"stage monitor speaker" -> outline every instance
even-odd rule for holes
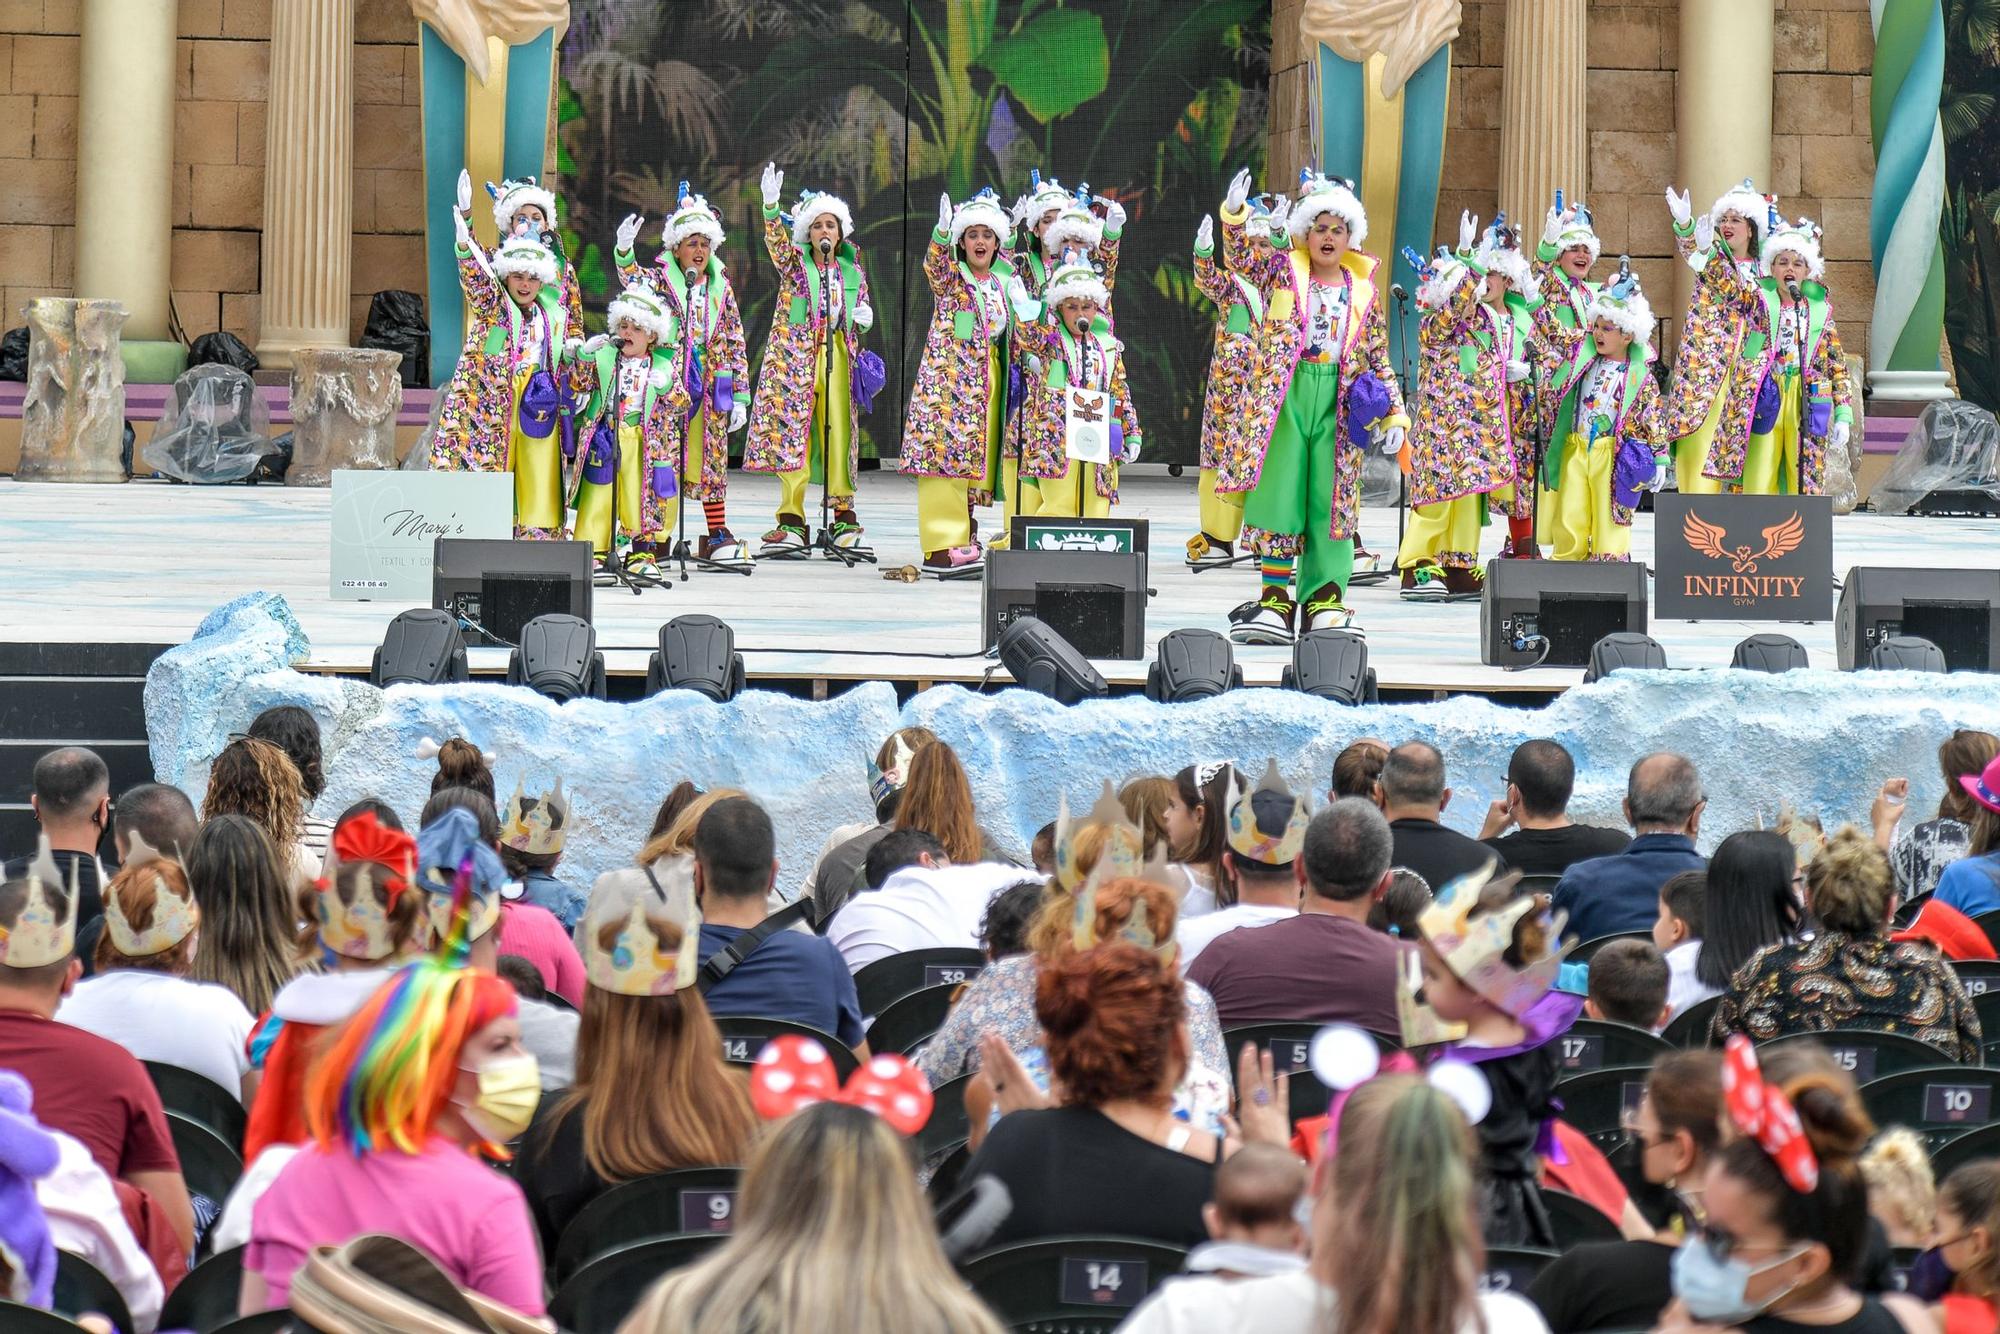
[[[433,606],[451,613],[480,633],[479,644],[517,645],[523,628],[536,617],[547,614],[567,615],[588,622],[592,615],[592,552],[589,542],[566,542],[438,538],[434,547]]]
[[[1900,670],[1942,674],[1948,670],[1943,653],[1936,645],[1925,639],[1908,635],[1892,637],[1877,643],[1870,652],[1867,665],[1870,670]]]
[[[378,687],[402,684],[440,684],[465,682],[469,677],[466,649],[456,620],[449,613],[432,608],[406,610],[395,617],[386,630],[382,645],[374,651],[369,680]]]
[[[1790,636],[1766,632],[1747,637],[1734,648],[1731,667],[1774,674],[1810,668],[1809,654],[1805,647]]]
[[[1148,698],[1160,702],[1181,702],[1214,697],[1243,685],[1242,671],[1234,662],[1232,642],[1212,629],[1185,628],[1168,633],[1159,643],[1154,663],[1149,667],[1145,692]]]
[[[732,699],[743,690],[746,678],[743,657],[735,649],[733,628],[719,618],[704,614],[690,614],[674,618],[660,628],[657,649],[649,661],[646,691],[648,696],[673,688],[691,689],[718,703]]]
[[[1844,579],[1836,616],[1838,667],[1848,671],[1866,663],[1875,646],[1898,636],[1916,636],[1939,647],[1949,671],[2000,671],[2000,589],[2000,570],[1852,567]]]
[[[1582,668],[1589,663],[1592,647],[1606,635],[1619,632],[1646,633],[1648,622],[1647,569],[1642,563],[1497,559],[1489,562],[1481,604],[1482,663],[1506,667],[1549,666]],[[1548,653],[1540,655],[1545,640]]]
[[[1145,656],[1146,555],[1136,552],[1028,551],[1005,549],[989,552],[984,576],[982,612],[986,646],[994,646],[1009,625],[1027,615],[1040,620],[1089,659],[1139,659]]]
[[[1375,671],[1369,667],[1366,640],[1360,635],[1349,630],[1326,629],[1307,632],[1294,644],[1293,659],[1282,671],[1280,687],[1339,702],[1351,706],[1379,701]]]
[[[597,650],[595,628],[588,622],[569,615],[554,614],[535,617],[521,629],[519,646],[510,654],[507,677],[509,685],[524,685],[559,703],[586,696],[602,700],[609,696],[604,656]]]
[[[1583,684],[1591,684],[1620,669],[1667,669],[1668,663],[1664,649],[1648,635],[1628,632],[1617,632],[1604,637],[1592,646]]]
[[[1106,681],[1073,645],[1036,617],[1023,615],[1010,622],[998,637],[997,650],[1002,663],[1021,687],[1040,693],[1064,704],[1075,704],[1084,699],[1102,697],[1109,693]]]

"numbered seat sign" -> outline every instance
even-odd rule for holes
[[[1062,1269],[1061,1298],[1066,1304],[1108,1307],[1134,1307],[1146,1294],[1147,1262],[1134,1260],[1102,1260],[1065,1256]]]

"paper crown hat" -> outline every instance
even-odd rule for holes
[[[576,944],[584,960],[587,980],[593,986],[608,993],[639,997],[668,995],[693,986],[698,972],[701,918],[693,893],[691,857],[673,857],[653,877],[642,879],[622,878],[606,885],[596,894],[576,930]]]
[[[1300,855],[1311,814],[1309,797],[1293,794],[1282,778],[1273,756],[1256,788],[1243,790],[1232,773],[1226,816],[1226,838],[1228,846],[1237,856],[1267,866],[1288,866]],[[1270,793],[1291,805],[1281,831],[1268,833],[1256,816],[1255,799],[1259,793]]]
[[[984,226],[990,229],[1003,246],[1008,242],[1011,231],[1010,220],[995,191],[989,186],[958,205],[954,209],[949,231],[950,243],[954,246],[959,244],[965,232],[973,226]]]
[[[75,908],[80,888],[74,869],[66,884],[54,859],[47,834],[40,836],[37,853],[23,878],[27,895],[13,925],[0,928],[0,965],[20,969],[36,968],[65,960],[73,953],[75,938]],[[62,909],[58,920],[58,902]]]
[[[1450,880],[1418,919],[1418,932],[1455,976],[1489,1002],[1518,1019],[1554,985],[1560,962],[1575,942],[1559,943],[1568,915],[1560,909],[1546,916],[1522,941],[1525,956],[1517,966],[1503,956],[1516,945],[1517,925],[1531,913],[1540,911],[1536,895],[1510,893],[1520,877],[1514,872],[1495,879],[1495,863],[1489,861],[1483,869]]]
[[[562,790],[562,781],[559,775],[553,789],[536,797],[525,795],[524,779],[517,779],[517,788],[501,812],[501,844],[515,851],[532,855],[559,854],[565,846],[569,822],[570,805]]]
[[[370,811],[341,823],[332,839],[324,874],[315,886],[314,907],[320,939],[327,949],[345,958],[379,962],[395,952],[396,943],[388,914],[402,894],[415,892],[417,842],[408,833],[383,826]],[[338,886],[342,866],[354,865],[351,902],[344,902]]]
[[[872,755],[867,760],[869,791],[872,802],[879,806],[892,793],[900,791],[908,781],[910,765],[914,752],[900,730],[894,738],[894,754],[890,767],[886,770],[879,767]]]
[[[125,863],[102,895],[106,929],[115,948],[123,955],[134,958],[152,957],[176,946],[196,928],[200,915],[191,891],[185,894],[175,889],[161,870],[175,862],[150,846],[136,831],[131,834]],[[129,886],[143,883],[150,878],[155,898],[147,928],[135,930],[124,907],[123,892]],[[185,887],[184,874],[175,877]]]
[[[1294,243],[1301,241],[1312,229],[1320,215],[1331,212],[1348,224],[1350,247],[1359,248],[1367,236],[1367,216],[1351,181],[1327,178],[1307,168],[1301,171],[1298,199],[1289,216],[1289,235]]]
[[[1104,223],[1091,210],[1087,184],[1083,185],[1065,204],[1055,221],[1050,224],[1041,237],[1044,250],[1050,253],[1059,253],[1067,246],[1076,246],[1087,252],[1095,250],[1103,240]]]
[[[1656,319],[1636,273],[1630,270],[1628,258],[1621,257],[1619,273],[1613,280],[1603,285],[1593,297],[1587,312],[1587,320],[1605,319],[1639,344],[1649,344]]]
[[[1080,836],[1085,828],[1096,827],[1103,831],[1103,840],[1098,856],[1089,873],[1105,880],[1141,874],[1145,863],[1143,831],[1129,820],[1109,780],[1105,782],[1099,798],[1081,823],[1070,819],[1066,794],[1060,799],[1054,853],[1057,883],[1066,891],[1077,892],[1087,875],[1081,864]]]
[[[464,871],[469,877],[470,896],[468,942],[484,937],[498,922],[501,910],[500,889],[508,878],[495,850],[479,839],[478,821],[469,810],[454,807],[418,833],[417,843],[420,883],[427,895],[427,908],[434,931],[442,939],[451,929],[458,876]]]
[[[725,238],[724,230],[719,216],[704,196],[690,193],[688,181],[679,181],[678,198],[674,211],[663,225],[662,242],[669,251],[691,236],[706,236],[714,247],[721,247]]]
[[[553,194],[532,176],[516,179],[503,180],[498,186],[489,181],[486,187],[493,200],[493,214],[498,231],[504,236],[510,232],[513,219],[523,207],[535,206],[540,208],[551,227],[556,221],[556,206]]]

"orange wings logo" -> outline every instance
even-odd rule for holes
[[[1726,545],[1727,533],[1722,527],[1707,523],[1690,510],[1684,523],[1683,535],[1694,550],[1714,559],[1729,560],[1736,574],[1755,574],[1763,560],[1780,558],[1797,549],[1804,541],[1804,526],[1797,511],[1786,520],[1762,530],[1763,546],[1762,551],[1753,551],[1749,543],[1739,544],[1732,548]]]
[[[1103,395],[1090,395],[1078,394],[1075,398],[1075,412],[1078,420],[1087,423],[1095,423],[1105,419],[1106,399]]]

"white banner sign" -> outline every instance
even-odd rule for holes
[[[334,599],[398,601],[428,606],[431,594],[433,552],[436,538],[506,539],[512,537],[513,475],[507,472],[336,470],[332,475],[330,594]]]

